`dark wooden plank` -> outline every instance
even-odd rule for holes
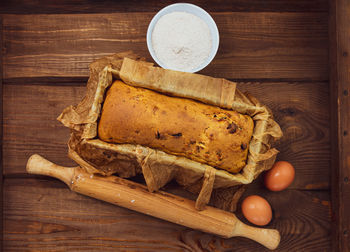
[[[127,12],[142,12],[157,11],[170,4],[175,2],[171,0],[166,0],[160,1],[152,0],[144,1],[128,0],[114,1],[110,0],[96,1],[90,0],[86,1],[78,0],[64,0],[59,2],[52,0],[41,1],[19,0],[7,0],[2,5],[0,13],[27,14],[52,14],[85,13],[104,13]],[[296,0],[292,1],[288,0],[267,0],[263,1],[257,0],[233,0],[229,1],[217,0],[211,1],[207,0],[203,1],[197,0],[191,0],[185,2],[195,4],[205,9],[210,12],[217,12],[222,11],[226,12],[231,11],[280,12],[328,12],[328,5],[327,0]]]
[[[330,85],[332,134],[332,199],[334,224],[333,227],[333,251],[350,251],[350,184],[349,180],[350,176],[350,118],[350,102],[349,98],[350,86],[350,77],[349,73],[350,65],[350,47],[349,43],[350,39],[350,5],[349,1],[339,0],[334,1],[330,1],[331,7],[329,32],[330,30]]]
[[[59,122],[56,119],[66,106],[78,104],[83,97],[86,91],[85,87],[57,86],[58,87],[42,86],[27,86],[23,85],[13,86],[8,86],[4,85],[4,92],[4,168],[4,174],[11,173],[25,173],[25,164],[30,155],[34,153],[41,153],[49,159],[67,166],[75,165],[67,156],[67,144],[69,137],[70,131]]]
[[[0,250],[2,250],[3,244],[3,238],[2,240],[3,234],[3,150],[3,103],[3,86],[2,79],[3,81],[2,62],[3,64],[2,57],[2,43],[3,35],[2,30],[3,32],[2,25],[2,17],[0,14],[0,98],[1,96],[0,105],[0,161],[0,212]]]
[[[60,251],[96,250],[151,251],[201,251],[205,250],[214,251],[267,251],[261,246],[249,240],[242,238],[223,239],[213,235],[205,234],[147,216],[71,192],[63,183],[55,180],[46,180],[41,178],[5,179],[4,206],[4,249],[9,250],[21,251],[26,249],[37,250],[42,249]],[[267,227],[276,228],[281,232],[282,238],[280,247],[275,251],[328,251],[330,247],[330,213],[329,192],[305,192],[294,190],[289,190],[278,193],[264,191],[258,192],[269,200],[274,210],[274,219]]]
[[[57,15],[4,15],[4,79],[19,78],[25,81],[27,77],[88,77],[88,64],[95,59],[113,53],[132,49],[137,53],[151,60],[146,44],[146,33],[148,24],[155,13],[132,13]],[[328,80],[328,36],[327,27],[328,17],[323,13],[214,13],[213,17],[217,23],[220,33],[220,45],[218,53],[214,60],[202,73],[217,77],[222,77],[230,79],[272,79],[319,80]]]
[[[275,118],[282,128],[284,135],[276,146],[280,152],[277,157],[277,160],[285,160],[290,162],[295,166],[297,175],[293,187],[302,189],[329,189],[329,183],[330,153],[329,118],[328,83],[319,83],[315,84],[303,83],[238,83],[238,88],[243,91],[247,91],[259,99],[264,104],[271,108]]]
[[[257,97],[271,108],[285,135],[277,146],[281,152],[277,158],[287,160],[294,164],[297,170],[297,176],[292,188],[307,189],[329,189],[329,164],[330,160],[328,91],[328,83],[239,83],[239,89],[248,91]],[[38,153],[55,162],[65,165],[74,165],[66,156],[67,150],[66,143],[69,136],[69,130],[61,125],[56,119],[64,108],[72,104],[77,104],[85,92],[85,87],[57,86],[11,85],[4,85],[4,146],[4,171],[5,175],[25,173],[25,165],[29,156],[34,153]]]

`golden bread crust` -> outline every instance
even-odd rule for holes
[[[189,99],[168,96],[146,89],[129,86],[120,81],[115,81],[106,94],[98,127],[98,135],[101,140],[113,143],[125,143],[136,144],[158,149],[170,154],[186,157],[195,161],[207,164],[217,168],[226,170],[233,173],[237,173],[245,166],[249,144],[253,131],[254,123],[251,117],[232,111],[194,101]]]

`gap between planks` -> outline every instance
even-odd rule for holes
[[[42,85],[65,86],[85,86],[88,80],[88,76],[86,77],[41,77],[19,78],[11,78],[3,80],[3,85]],[[227,79],[233,82],[242,83],[254,82],[259,83],[303,83],[307,84],[312,83],[328,83],[329,79],[322,80],[312,79],[302,78],[304,79],[298,78],[267,78],[255,79],[251,78],[251,79],[246,78],[244,79]],[[197,74],[201,74],[200,72]]]
[[[135,0],[129,0],[113,1],[109,0],[99,1],[87,1],[77,0],[73,1],[67,0],[60,1],[58,5],[56,1],[49,0],[45,1],[40,1],[40,7],[38,7],[38,3],[30,0],[18,0],[16,1],[6,1],[3,4],[3,8],[0,9],[0,13],[27,14],[57,14],[80,13],[88,13],[133,12],[142,12],[157,11],[170,4],[175,2],[171,0],[162,0],[164,1],[152,0],[143,1]],[[327,14],[328,12],[328,4],[327,0],[300,0],[296,1],[284,0],[267,0],[263,1],[259,0],[229,0],[225,1],[221,0],[204,1],[196,0],[190,0],[186,2],[198,5],[209,12],[233,11],[246,12],[321,12]]]

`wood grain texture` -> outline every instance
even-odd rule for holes
[[[146,32],[149,23],[155,13],[145,13],[84,14],[50,15],[4,15],[4,79],[21,78],[23,82],[28,77],[86,77],[88,73],[88,64],[95,59],[113,53],[133,49],[136,53],[151,60],[146,44]],[[213,17],[217,24],[220,34],[220,48],[213,62],[201,72],[216,77],[221,77],[233,79],[263,79],[328,80],[328,50],[327,14],[321,13],[280,13],[262,12],[256,13],[228,12],[223,13],[213,13]]]
[[[285,135],[277,146],[281,153],[278,158],[282,160],[288,160],[296,167],[297,171],[296,179],[291,188],[306,189],[329,189],[329,183],[330,141],[329,136],[329,110],[327,101],[328,93],[328,83],[239,83],[239,88],[254,95],[271,108]],[[4,151],[4,174],[25,174],[25,164],[31,154],[38,153],[58,164],[68,166],[73,164],[67,157],[67,150],[66,143],[69,137],[69,130],[59,123],[56,118],[66,106],[77,104],[85,93],[85,87],[59,86],[9,85],[4,85],[4,143],[6,147]]]
[[[61,181],[39,178],[5,179],[4,206],[4,250],[9,251],[36,250],[63,251],[96,250],[111,251],[115,250],[132,251],[138,250],[147,251],[229,251],[250,251],[254,250],[266,251],[263,247],[249,240],[242,238],[223,239],[215,236],[188,229],[125,209],[71,192]],[[288,190],[280,193],[269,193],[265,191],[259,193],[268,199],[274,209],[274,220],[267,227],[274,227],[280,230],[282,237],[280,247],[275,251],[327,251],[330,247],[330,208],[328,192],[305,192],[294,190]]]
[[[127,12],[140,12],[157,11],[164,7],[178,1],[166,0],[161,1],[151,0],[138,1],[136,0],[124,0],[114,1],[110,0],[96,1],[90,0],[86,1],[78,0],[65,0],[57,2],[53,0],[41,1],[19,0],[7,0],[2,5],[0,13],[27,14],[49,14],[88,13],[104,13]],[[230,1],[216,0],[208,0],[204,1],[196,0],[190,0],[185,2],[195,4],[203,8],[208,12],[229,11],[252,11],[293,12],[328,12],[328,5],[327,0],[267,0],[263,1],[257,0],[234,0]],[[40,8],[38,8],[38,3],[40,4]]]
[[[57,180],[25,174],[25,164],[30,154],[39,153],[61,165],[75,165],[67,156],[66,142],[70,132],[55,119],[67,105],[77,104],[85,93],[83,85],[87,80],[89,63],[96,58],[120,51],[131,49],[150,60],[145,39],[148,23],[156,12],[174,1],[76,0],[48,1],[8,0],[0,3],[0,22],[3,17],[4,34],[0,34],[0,46],[4,64],[3,117],[3,143],[4,200],[4,234],[4,251],[228,251],[267,251],[259,245],[244,238],[224,239],[192,230],[76,194]],[[337,45],[336,24],[332,22],[328,28],[328,0],[239,0],[225,1],[221,0],[205,1],[191,0],[211,14],[217,23],[220,33],[221,44],[215,60],[202,72],[209,75],[241,81],[239,88],[250,92],[271,108],[286,136],[276,145],[281,151],[277,159],[290,161],[297,169],[296,179],[289,190],[277,193],[268,192],[264,187],[260,176],[249,188],[245,195],[258,194],[267,198],[274,210],[274,221],[268,226],[280,229],[282,236],[282,243],[277,251],[331,251],[330,237],[333,237],[333,251],[342,251],[349,243],[350,229],[347,225],[350,193],[349,187],[350,170],[343,169],[339,176],[334,154],[331,167],[330,142],[338,149],[348,142],[350,128],[338,128],[338,119],[348,120],[349,116],[338,116],[336,93],[340,94],[342,114],[349,114],[348,94],[338,85],[328,90],[328,30],[332,39],[330,46]],[[345,43],[340,47],[330,49],[331,69],[337,70],[338,62],[347,68],[350,50],[343,37],[349,34],[347,29],[339,38]],[[166,190],[172,193],[193,198],[192,194],[181,190],[174,182],[166,185]],[[329,174],[338,175],[332,186],[333,211],[330,210]],[[343,13],[349,9],[338,5],[346,0],[329,0],[330,5]],[[350,16],[338,15],[331,9],[332,19],[343,22]],[[345,167],[350,167],[350,158],[343,160]],[[330,134],[330,120],[336,129]],[[335,220],[333,234],[329,226]],[[350,121],[344,121],[342,125],[350,125]],[[339,78],[332,72],[331,79]]]
[[[2,81],[3,77],[2,72],[2,37],[3,39],[2,30],[3,32],[2,25],[2,17],[0,14],[0,95],[1,99],[0,104],[0,119],[1,117],[0,126],[0,177],[0,250],[2,250],[3,241],[2,236],[3,238],[3,119],[2,121],[3,115],[3,98],[2,100],[3,94],[3,85]]]
[[[300,188],[313,190],[329,188],[330,165],[329,104],[328,99],[329,95],[327,83],[238,83],[238,88],[243,91],[246,91],[258,98],[261,103],[266,105],[271,109],[276,120],[281,127],[284,135],[280,141],[275,146],[280,152],[277,157],[277,160],[283,160],[291,162],[296,167],[296,178],[293,184],[294,188]]]
[[[4,85],[4,146],[4,158],[3,163],[5,168],[3,173],[25,173],[25,167],[26,161],[33,153],[41,153],[53,162],[66,166],[70,166],[75,164],[67,157],[67,144],[69,137],[70,131],[59,122],[56,119],[66,106],[78,104],[85,94],[86,87],[59,86],[55,87],[45,86],[10,86]]]
[[[350,88],[350,76],[349,72],[350,66],[350,47],[349,43],[350,39],[350,5],[349,1],[340,0],[330,1],[331,6],[330,17],[330,64],[331,68],[330,73],[331,114],[332,149],[332,194],[333,216],[334,220],[333,225],[333,241],[333,251],[350,251],[350,185],[349,181],[350,175],[350,138],[349,134],[350,130],[350,100],[349,96]]]

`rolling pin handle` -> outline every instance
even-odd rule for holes
[[[270,229],[258,228],[251,226],[249,226],[240,221],[237,221],[235,228],[233,232],[233,236],[239,236],[251,239],[257,242],[271,250],[273,250],[277,248],[280,242],[281,237],[279,231],[274,229]]]
[[[63,167],[55,164],[49,161],[41,156],[37,154],[34,154],[28,159],[26,167],[27,172],[31,174],[41,175],[45,175],[53,177],[59,179],[65,183],[70,187],[71,186],[71,182],[74,175],[74,168]]]

